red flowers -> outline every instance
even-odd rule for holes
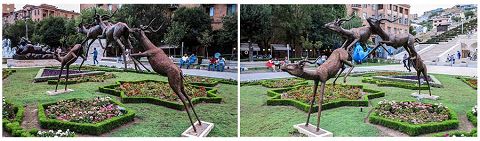
[[[118,87],[116,88],[117,90],[124,91],[127,96],[132,97],[152,97],[161,99],[169,101],[175,101],[180,102],[180,99],[178,97],[170,87],[167,83],[157,82],[135,82],[131,83],[123,83]],[[185,90],[188,96],[191,97],[206,97],[207,95],[207,91],[205,87],[201,86],[197,88],[187,83],[185,83]]]

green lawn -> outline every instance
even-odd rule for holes
[[[266,101],[268,97],[266,93],[267,88],[258,85],[254,86],[247,86],[241,87],[241,118],[240,126],[241,124],[240,136],[295,136],[296,133],[293,125],[306,122],[307,113],[295,108],[291,106],[266,106]],[[371,108],[364,108],[362,113],[358,107],[340,107],[322,112],[321,124],[321,128],[325,129],[334,133],[334,136],[381,136],[381,131],[372,125],[364,123],[364,119]],[[445,75],[434,75],[438,80],[442,82],[444,88],[432,88],[432,94],[440,96],[440,100],[436,101],[428,100],[423,100],[423,102],[438,103],[442,103],[452,109],[460,116],[466,116],[466,111],[471,109],[476,103],[476,91],[469,86],[453,76]],[[361,83],[361,77],[350,77],[346,80],[348,84],[362,84],[367,88],[379,90],[386,92],[386,97],[374,99],[370,102],[375,105],[383,99],[399,101],[408,100],[417,100],[409,95],[416,91],[406,89],[391,87],[379,87],[373,84]],[[312,114],[311,122],[316,124],[316,114]],[[460,123],[460,126],[465,126],[464,123]],[[422,93],[428,93],[428,91],[422,91]]]
[[[91,82],[69,85],[69,88],[76,90],[67,94],[63,94],[55,96],[47,96],[46,91],[55,89],[55,85],[49,85],[45,82],[39,83],[32,83],[33,79],[40,68],[29,68],[27,69],[15,69],[18,71],[7,78],[3,80],[3,95],[6,99],[18,104],[28,105],[33,104],[58,101],[62,99],[79,98],[91,98],[99,96],[108,96],[118,98],[114,96],[98,92],[98,87],[113,84],[117,80],[122,80],[126,81],[152,79],[157,80],[167,80],[166,78],[158,75],[144,74],[121,72],[114,72],[118,78],[113,79],[109,79],[105,82]],[[126,108],[132,109],[136,111],[136,123],[127,126],[106,134],[112,136],[161,137],[167,136],[170,137],[177,137],[190,126],[186,112],[175,110],[161,106],[150,104],[125,104]],[[195,106],[201,120],[214,123],[215,125],[214,129],[210,132],[209,136],[236,137],[237,135],[237,85],[218,84],[218,95],[223,97],[223,102],[219,104],[202,103]],[[59,89],[63,89],[63,85],[59,85]]]

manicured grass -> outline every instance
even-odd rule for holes
[[[241,87],[241,94],[240,99],[241,103],[241,125],[240,136],[291,136],[294,131],[293,125],[306,122],[307,113],[290,106],[267,106],[266,102],[268,98],[266,91],[269,89],[258,85],[255,86],[247,86]],[[334,133],[334,136],[380,136],[381,132],[377,128],[370,124],[364,123],[364,119],[371,107],[363,109],[361,113],[359,107],[342,107],[328,110],[322,112],[321,124],[321,128],[325,129]],[[440,99],[436,101],[430,100],[422,100],[423,102],[434,103],[442,103],[451,109],[459,116],[466,116],[466,111],[470,110],[476,104],[477,96],[476,91],[469,86],[453,76],[447,75],[439,75],[435,74],[435,77],[444,84],[444,88],[432,88],[432,94],[440,96]],[[379,87],[375,84],[361,83],[362,77],[349,77],[346,84],[363,84],[364,88],[368,88],[386,92],[385,97],[370,100],[374,106],[383,99],[399,101],[417,101],[410,94],[418,91],[392,87]],[[311,116],[311,122],[316,124],[316,113]],[[466,126],[464,122],[458,126]],[[428,93],[428,91],[422,90],[422,93]],[[431,136],[430,133],[425,136]]]
[[[89,82],[70,85],[67,87],[76,90],[70,93],[53,96],[47,96],[46,91],[55,89],[55,85],[49,85],[45,82],[41,83],[32,83],[33,79],[40,68],[29,68],[27,69],[17,69],[17,72],[3,80],[3,95],[6,99],[11,101],[16,104],[28,105],[33,104],[53,102],[63,99],[100,97],[109,96],[118,100],[120,98],[107,94],[98,92],[98,87],[114,84],[117,81],[133,81],[149,79],[168,81],[166,77],[157,75],[122,72],[112,72],[118,77],[114,79],[108,79],[104,82]],[[113,136],[158,137],[162,136],[177,137],[190,126],[189,120],[185,111],[180,111],[152,104],[141,103],[143,104],[124,104],[126,108],[136,111],[136,120],[134,124],[121,128],[107,134],[107,136]],[[218,88],[217,94],[223,98],[222,104],[216,104],[204,103],[195,105],[196,111],[201,120],[214,123],[215,125],[214,129],[210,132],[209,136],[220,136],[233,137],[237,136],[237,85],[220,84],[215,87]],[[59,85],[59,89],[63,89],[65,85]]]

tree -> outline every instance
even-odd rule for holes
[[[470,17],[474,17],[475,16],[475,12],[473,11],[468,11],[464,13],[464,14],[466,18]]]
[[[259,38],[264,38],[263,35],[266,35],[266,31],[270,31],[271,25],[272,8],[271,5],[242,5],[240,11],[241,11],[240,20],[241,20],[240,25],[240,30],[242,38],[246,38],[249,42],[249,61],[253,61],[253,49],[251,44],[256,40]]]
[[[38,32],[35,33],[41,36],[41,43],[43,43],[50,46],[51,47],[56,47],[54,48],[61,46],[62,44],[60,39],[66,35],[65,30],[66,32],[65,23],[65,19],[61,17],[57,17],[51,16],[44,19],[38,23]]]
[[[171,26],[169,28],[168,26],[167,32],[165,36],[165,42],[170,45],[177,46],[179,46],[182,41],[182,40],[186,35],[189,28],[186,24],[179,22],[173,22]]]
[[[416,35],[416,31],[414,27],[413,26],[409,26],[409,33],[415,36]]]
[[[27,22],[24,21],[26,20],[18,20],[13,23],[14,24],[4,25],[3,32],[3,36],[10,39],[12,44],[12,47],[17,46],[20,41],[21,37],[25,37],[26,24],[27,24],[28,30],[28,35],[32,38],[28,38],[31,39],[36,36],[34,35],[35,27],[35,22],[34,22],[31,20],[27,20]]]
[[[216,42],[214,43],[216,46],[220,46],[222,48],[216,48],[217,52],[219,50],[223,50],[223,52],[232,51],[233,51],[233,49],[237,44],[237,36],[238,32],[237,27],[237,16],[235,15],[228,15],[224,17],[222,21],[223,25],[223,27],[212,35],[214,38]]]
[[[198,37],[198,39],[203,47],[205,48],[204,50],[205,54],[204,52],[205,57],[208,57],[208,51],[205,51],[208,49],[205,49],[209,47],[210,47],[213,42],[213,37],[210,32],[211,31],[205,31],[200,34],[202,35]]]
[[[183,37],[184,37],[182,40],[187,47],[196,47],[201,45],[197,37],[201,36],[201,33],[207,31],[211,31],[211,19],[209,15],[200,7],[190,8],[183,7],[176,10],[173,15],[173,22],[180,24],[184,25],[189,28],[188,29]]]

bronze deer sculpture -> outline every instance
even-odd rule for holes
[[[102,44],[100,40],[101,39],[100,36],[101,36],[103,31],[100,25],[89,25],[87,29],[83,23],[83,18],[80,24],[79,24],[77,28],[77,32],[81,33],[86,35],[86,38],[82,41],[81,45],[83,45],[89,41],[87,40],[91,40],[88,44],[87,43],[85,55],[87,59],[88,56],[88,52],[91,45],[95,40],[98,40],[101,47],[105,49]],[[80,65],[78,69],[80,70],[83,64],[86,59],[84,59]]]
[[[133,54],[131,54],[132,57],[136,56],[137,57],[147,57],[151,66],[154,71],[163,76],[167,76],[169,85],[176,94],[180,99],[185,107],[188,116],[191,124],[195,132],[197,131],[195,127],[189,112],[188,107],[192,107],[191,108],[200,126],[201,122],[196,113],[193,105],[190,99],[184,89],[184,81],[182,70],[176,65],[173,62],[164,52],[164,51],[156,46],[150,41],[146,35],[146,33],[157,32],[161,27],[161,26],[156,30],[151,27],[150,26],[155,19],[154,19],[146,26],[141,25],[139,28],[132,28],[129,30],[132,34],[140,43],[143,47],[144,52]],[[187,100],[188,104],[184,101]]]
[[[303,61],[298,62],[300,63],[294,64],[289,64],[281,66],[281,70],[287,72],[292,75],[305,79],[314,81],[314,86],[313,90],[314,92],[312,100],[310,103],[310,106],[308,114],[307,121],[305,126],[308,126],[309,121],[316,95],[319,82],[321,82],[320,92],[318,104],[318,109],[317,126],[316,130],[319,131],[320,118],[321,114],[323,99],[324,92],[326,83],[329,79],[336,76],[335,81],[342,73],[344,69],[344,64],[350,66],[349,71],[345,74],[344,81],[345,84],[346,79],[354,67],[352,63],[348,61],[349,56],[348,51],[343,48],[339,48],[334,50],[328,59],[321,65],[314,70],[304,70],[305,63],[313,64],[313,62]]]
[[[55,59],[60,62],[61,62],[61,67],[59,76],[57,82],[55,90],[56,93],[59,85],[61,76],[64,68],[66,67],[66,75],[65,90],[66,92],[67,88],[69,75],[69,66],[76,61],[78,57],[82,57],[85,61],[85,57],[83,52],[83,48],[81,44],[77,44],[70,49],[70,50],[65,56],[61,57],[58,52],[54,54],[54,59]]]
[[[382,19],[377,20],[372,18],[368,18],[367,21],[372,29],[372,32],[379,35],[382,39],[383,41],[370,52],[369,55],[377,48],[383,44],[385,44],[393,47],[396,48],[404,47],[407,52],[409,53],[409,57],[408,59],[409,61],[413,61],[413,66],[415,69],[417,73],[417,78],[419,86],[419,93],[417,94],[420,94],[420,75],[423,74],[425,80],[428,86],[430,95],[431,97],[431,92],[430,85],[428,79],[427,69],[426,66],[421,58],[417,53],[414,47],[415,42],[420,42],[420,40],[412,35],[408,33],[398,34],[387,34],[380,26],[380,25],[382,21],[394,22],[399,19],[397,18],[396,20]]]
[[[106,40],[106,46],[104,47],[108,47],[111,43],[113,41],[115,41],[122,51],[123,60],[124,64],[124,70],[128,69],[127,68],[126,53],[127,55],[126,49],[127,49],[123,42],[122,41],[126,42],[128,48],[131,49],[133,48],[131,43],[129,39],[130,32],[129,31],[130,29],[127,24],[122,22],[118,22],[114,24],[109,24],[104,22],[103,20],[108,19],[109,19],[114,15],[116,11],[111,15],[101,16],[96,13],[96,9],[94,10],[95,12],[93,18],[94,19],[96,24],[101,26],[102,32],[101,38],[105,38]],[[132,59],[135,66],[136,71],[137,69],[137,64],[135,59]],[[144,68],[146,68],[145,65]]]

